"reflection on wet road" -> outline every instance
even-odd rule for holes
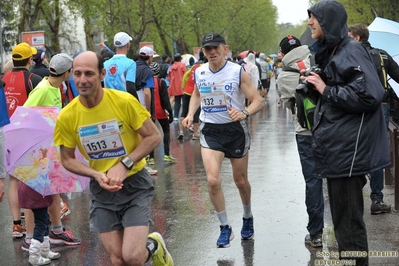
[[[214,209],[209,199],[204,168],[202,164],[199,140],[191,140],[191,134],[188,129],[182,142],[177,140],[178,126],[177,122],[173,122],[171,136],[171,154],[179,161],[175,164],[163,162],[163,147],[156,148],[154,169],[160,170],[155,180],[155,195],[152,205],[154,226],[150,229],[160,232],[164,238],[177,266],[200,266],[204,265],[243,266],[283,265],[288,266],[314,265],[316,259],[327,261],[328,257],[317,257],[316,251],[322,251],[326,254],[337,251],[329,210],[328,198],[326,198],[325,226],[323,235],[324,249],[307,248],[304,244],[304,238],[306,234],[307,216],[304,201],[304,192],[305,188],[295,141],[290,112],[277,105],[275,88],[272,86],[265,109],[250,118],[249,122],[252,141],[249,160],[249,178],[252,188],[252,207],[254,216],[255,240],[245,241],[240,240],[240,231],[242,223],[242,207],[238,192],[233,181],[229,160],[224,160],[222,167],[222,184],[225,195],[228,216],[236,236],[229,249],[216,249],[216,240],[219,234],[219,226]],[[63,255],[60,259],[53,261],[51,265],[88,265],[110,265],[110,261],[97,235],[89,232],[88,213],[89,197],[87,193],[74,193],[66,201],[72,212],[64,221],[65,226],[73,231],[76,237],[82,238],[82,244],[77,247],[54,247]],[[367,184],[364,191],[366,208],[365,215],[369,236],[370,250],[383,251],[399,250],[399,226],[397,213],[373,216],[369,215],[369,185]],[[20,251],[21,240],[11,240],[12,221],[6,198],[0,205],[1,242],[0,257],[0,265],[28,265],[28,254]],[[370,258],[370,265],[399,265],[399,258]],[[393,204],[393,188],[387,186],[384,191],[386,202]]]

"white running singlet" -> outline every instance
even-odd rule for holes
[[[227,61],[221,69],[214,73],[209,67],[209,63],[204,64],[197,68],[194,74],[195,82],[200,93],[201,103],[201,108],[200,119],[202,122],[209,123],[224,124],[233,122],[229,116],[227,106],[231,107],[238,110],[244,110],[245,97],[240,88],[241,82],[241,74],[242,68],[240,65]]]

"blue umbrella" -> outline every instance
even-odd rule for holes
[[[277,54],[269,54],[268,57],[273,58],[277,58]]]
[[[388,52],[392,57],[399,55],[399,45],[398,47],[399,39],[399,23],[394,21],[378,17],[376,17],[374,21],[368,26],[369,32],[370,32],[369,41],[373,47],[379,48],[384,50]]]
[[[392,56],[395,61],[399,64],[399,23],[395,21],[390,20],[378,17],[375,18],[375,19],[368,27],[370,33],[369,40],[370,43],[373,47],[385,50],[389,54]],[[399,91],[399,84],[389,78],[389,83],[398,95]]]

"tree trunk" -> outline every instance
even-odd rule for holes
[[[85,21],[84,27],[85,35],[86,38],[87,50],[94,51],[95,51],[95,47],[93,35],[93,26],[91,21],[90,18],[86,18]]]

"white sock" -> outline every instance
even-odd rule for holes
[[[248,219],[252,217],[251,204],[247,205],[243,205],[243,218]]]
[[[226,210],[225,210],[221,212],[217,212],[217,216],[220,222],[220,223],[222,226],[229,225],[228,218],[227,219],[227,214]]]

